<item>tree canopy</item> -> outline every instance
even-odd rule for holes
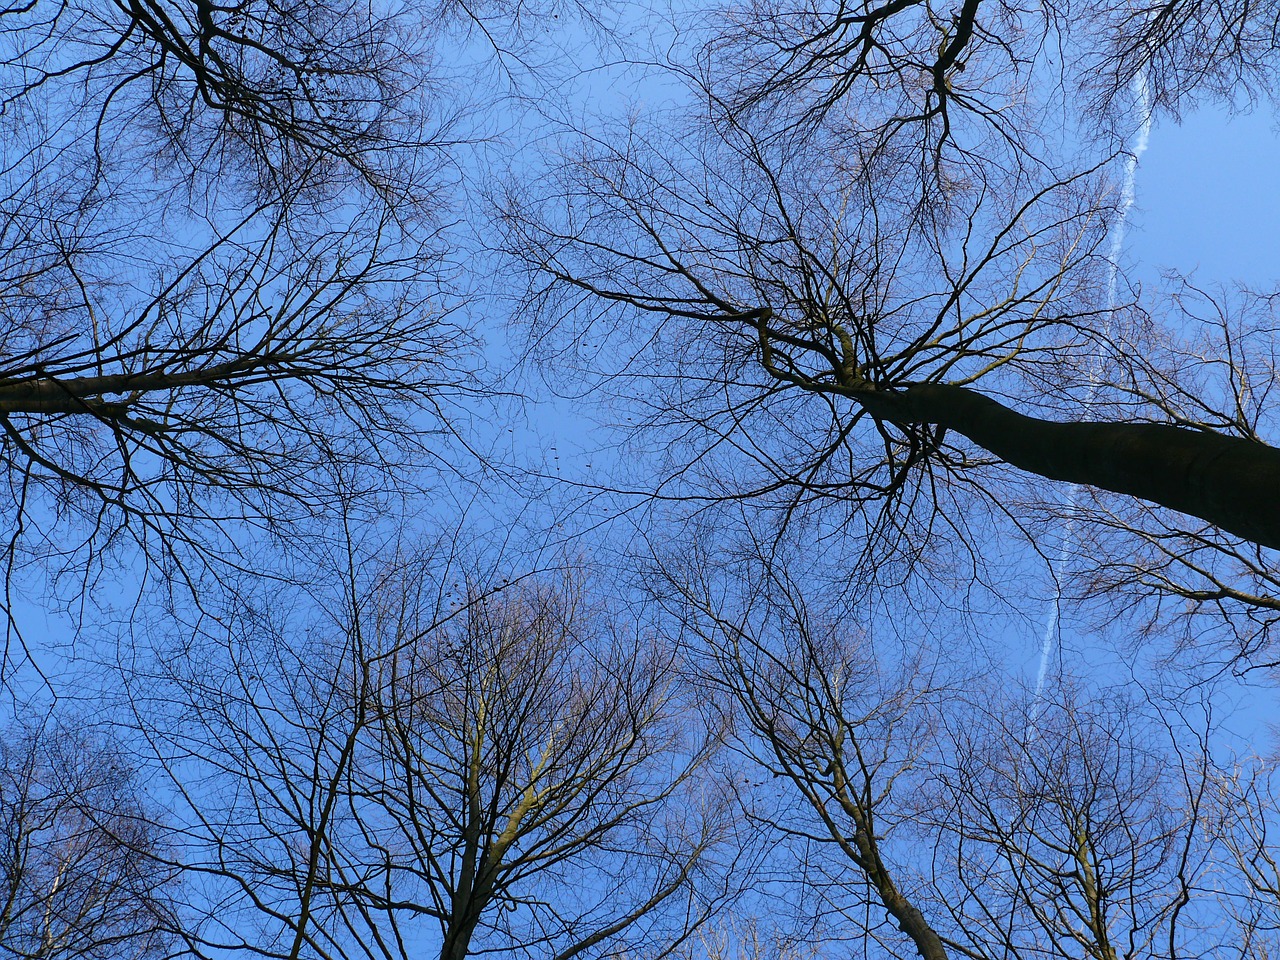
[[[1280,17],[1273,4],[1103,1],[1025,6],[998,0],[760,0],[748,4],[400,3],[274,0],[30,0],[0,8],[0,462],[6,484],[0,722],[0,945],[24,959],[399,960],[425,955],[770,960],[853,956],[1037,960],[1280,956],[1280,770],[1258,705],[1274,697],[1280,537],[1276,290],[1215,287],[1180,273],[1143,285],[1124,245],[1149,134],[1193,111],[1275,107]]]

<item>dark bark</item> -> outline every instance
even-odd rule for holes
[[[253,373],[264,375],[271,365],[282,366],[293,357],[248,354],[230,361],[201,368],[175,372],[157,371],[60,378],[0,379],[0,413],[30,413],[34,414],[77,413],[109,415],[127,408],[131,401],[113,402],[101,399],[106,395],[135,395],[191,387],[231,386]]]
[[[949,960],[942,941],[920,909],[900,892],[880,854],[879,843],[872,827],[872,811],[858,796],[844,772],[843,761],[838,759],[833,764],[833,771],[836,777],[836,799],[850,819],[858,825],[853,841],[853,858],[876,890],[882,904],[897,923],[899,929],[910,938],[922,960]]]
[[[473,937],[480,918],[477,912],[461,919],[457,924],[451,925],[445,935],[441,951],[441,960],[466,960],[470,953],[470,943]]]
[[[884,907],[897,923],[899,929],[910,938],[922,960],[948,960],[948,955],[940,938],[921,911],[905,896],[899,891],[880,855],[877,842],[872,840],[865,831],[859,831],[856,837],[859,854],[857,861],[875,888]]]
[[[882,890],[882,899],[888,911],[898,923],[899,929],[911,939],[922,960],[948,960],[948,955],[941,940],[929,924],[922,912],[904,897],[897,893],[892,897],[885,897]]]
[[[1047,478],[1086,485],[1147,500],[1215,524],[1227,532],[1264,546],[1280,549],[1280,449],[1244,439],[1161,424],[1100,422],[1061,423],[1024,416],[988,397],[962,387],[939,384],[919,384],[896,393],[849,391],[875,417],[901,424],[924,423],[936,425],[961,434],[1010,465]]]

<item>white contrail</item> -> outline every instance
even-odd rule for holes
[[[1111,228],[1111,240],[1107,254],[1108,276],[1105,320],[1103,339],[1108,335],[1117,300],[1118,266],[1124,243],[1128,216],[1135,200],[1137,170],[1140,159],[1148,147],[1152,109],[1145,69],[1140,69],[1133,78],[1132,89],[1140,120],[1132,145],[1125,157],[1121,192],[1116,219]],[[1066,498],[1067,518],[1063,526],[1061,546],[1054,577],[1054,595],[1051,601],[1042,641],[1040,659],[1030,717],[1033,726],[1035,721],[1058,631],[1061,603],[1061,583],[1065,570],[1075,522],[1075,515],[1080,489],[1079,485],[1073,484],[1068,489]],[[1098,388],[1096,367],[1090,372],[1087,392],[1082,405],[1086,412],[1093,404]]]

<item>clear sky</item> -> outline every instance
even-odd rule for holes
[[[1185,272],[1196,270],[1196,279],[1203,284],[1239,280],[1263,289],[1280,287],[1280,142],[1273,113],[1265,107],[1229,118],[1221,109],[1205,109],[1186,117],[1180,125],[1163,118],[1154,127],[1138,172],[1136,201],[1126,242],[1125,258],[1145,284],[1159,278],[1159,270],[1174,267]]]

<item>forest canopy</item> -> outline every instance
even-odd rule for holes
[[[0,657],[0,947],[22,959],[398,960],[425,955],[770,960],[809,958],[1261,958],[1280,954],[1280,755],[1265,724],[1280,660],[1280,423],[1274,409],[1278,289],[1200,282],[1189,264],[1138,264],[1125,244],[1149,139],[1198,111],[1276,110],[1280,7],[1236,2],[1012,4],[1003,0],[420,5],[346,0],[26,0],[0,9],[0,393],[5,641]]]

